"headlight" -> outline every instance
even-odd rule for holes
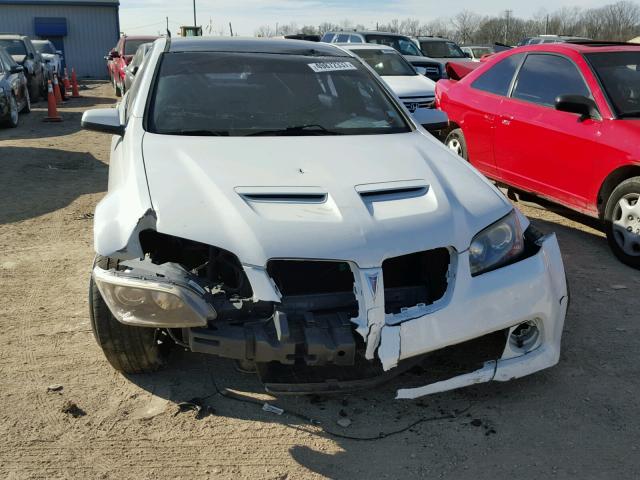
[[[512,261],[523,253],[524,249],[524,238],[522,228],[514,210],[509,215],[488,227],[476,235],[471,243],[469,250],[470,266],[472,276],[476,276],[504,265]]]
[[[122,323],[129,325],[162,328],[206,327],[208,320],[216,317],[215,309],[202,297],[202,292],[197,292],[196,287],[158,279],[149,279],[129,276],[124,272],[108,271],[95,266],[93,273],[93,277],[104,300],[114,317]]]

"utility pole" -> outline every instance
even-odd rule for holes
[[[512,10],[508,9],[505,11],[506,19],[506,25],[504,37],[504,44],[507,45],[508,43],[509,28],[510,24],[510,19],[512,12]]]
[[[166,18],[166,29],[168,33],[169,30],[169,24],[168,15]]]
[[[548,33],[549,23],[549,14],[546,15],[545,30],[545,35],[549,34]]]
[[[233,32],[232,23],[230,22],[229,21],[230,35],[232,37],[234,36]]]
[[[196,0],[193,0],[193,9],[194,27],[198,26],[197,25],[196,12]]]

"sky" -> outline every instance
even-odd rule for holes
[[[426,22],[434,19],[450,17],[465,9],[484,15],[498,15],[510,8],[517,17],[529,17],[544,10],[551,11],[564,7],[580,6],[586,8],[601,6],[610,1],[586,0],[535,0],[514,2],[505,0],[457,0],[453,2],[443,2],[439,0],[370,0],[366,1],[346,0],[196,0],[197,23],[204,26],[211,24],[215,33],[224,31],[228,35],[228,22],[232,23],[235,35],[252,36],[259,26],[269,24],[275,30],[276,23],[287,24],[294,21],[298,26],[315,25],[325,21],[339,23],[346,19],[373,29],[377,22],[383,23],[395,18],[402,19],[410,17]],[[120,16],[121,30],[131,35],[154,34],[165,31],[165,17],[169,16],[169,26],[174,33],[180,25],[193,25],[193,0],[187,0],[120,0]]]

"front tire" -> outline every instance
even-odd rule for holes
[[[460,128],[458,128],[451,131],[447,137],[445,141],[445,145],[451,150],[458,155],[468,161],[468,152],[467,147],[466,140],[462,131]]]
[[[159,330],[154,328],[138,327],[122,324],[114,317],[103,299],[97,286],[91,277],[89,293],[89,301],[91,325],[95,339],[103,351],[105,356],[111,365],[118,371],[129,374],[150,373],[158,370],[166,364],[170,344],[166,341],[159,343]],[[108,257],[96,256],[94,265],[104,269],[115,268],[118,262]]]
[[[640,177],[634,177],[624,181],[614,189],[607,202],[604,217],[606,234],[611,249],[617,258],[624,263],[636,269],[640,269]]]
[[[12,92],[9,98],[9,114],[7,118],[2,122],[4,126],[12,128],[17,128],[19,121],[19,113],[18,104],[15,96]]]

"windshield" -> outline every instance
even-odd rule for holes
[[[484,47],[477,48],[476,47],[469,49],[472,51],[474,59],[475,58],[480,58],[485,55],[493,53],[493,50],[489,48],[482,48]]]
[[[22,40],[4,39],[0,39],[0,47],[4,47],[10,55],[23,56],[27,55],[27,51],[23,41]]]
[[[422,56],[422,55],[417,47],[409,38],[398,36],[380,35],[373,34],[367,35],[365,37],[367,43],[377,44],[389,46],[393,48],[404,55]]]
[[[32,42],[37,52],[43,54],[56,54],[55,50],[49,42],[45,42],[41,43]]]
[[[233,136],[260,135],[309,135],[378,134],[411,131],[397,107],[389,98],[372,75],[357,60],[346,57],[316,57],[292,55],[202,52],[164,53],[146,122],[150,132],[167,134]]]
[[[127,39],[125,43],[125,47],[124,55],[134,55],[136,52],[139,46],[145,43],[149,43],[151,41],[147,39],[137,40]]]
[[[399,54],[395,50],[373,49],[351,49],[381,76],[413,76],[417,74],[413,67]]]
[[[606,94],[613,106],[618,116],[640,118],[640,50],[633,51],[592,53],[585,55],[600,81]]]
[[[437,58],[466,58],[459,46],[455,43],[450,41],[425,41],[421,43],[421,48],[424,55],[428,57]]]

